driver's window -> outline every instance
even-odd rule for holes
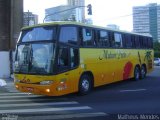
[[[78,60],[79,56],[78,49],[74,48],[70,48],[70,56],[71,68],[77,67],[79,63],[79,58]]]
[[[60,45],[58,53],[58,67],[59,71],[64,71],[75,68],[78,66],[79,62],[79,52],[77,48],[66,46]]]
[[[58,66],[61,67],[65,67],[69,66],[68,55],[68,48],[66,47],[62,47],[62,45],[59,49],[58,58]]]

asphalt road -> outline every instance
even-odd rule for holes
[[[146,113],[155,113],[160,114],[160,67],[156,67],[155,70],[144,79],[139,81],[127,80],[129,81],[124,81],[108,85],[94,89],[94,91],[90,94],[86,96],[73,98],[76,100],[81,103],[91,106],[96,109],[98,109],[102,111],[110,114],[121,113],[141,114]]]
[[[100,119],[110,118],[113,119],[141,119],[152,119],[157,120],[155,119],[160,119],[160,68],[159,66],[155,66],[155,70],[151,73],[147,75],[145,79],[137,81],[129,80],[116,83],[97,88],[91,93],[89,95],[80,97],[72,98],[71,99],[75,100],[81,103],[81,104],[90,106],[94,109],[103,112],[107,114],[107,116],[99,118]]]
[[[19,120],[37,119],[41,120],[42,119],[46,120],[47,119],[52,119],[83,120],[113,120],[117,119],[122,120],[147,120],[145,119],[152,120],[160,120],[160,67],[155,67],[155,70],[144,79],[137,81],[129,80],[116,83],[96,88],[89,94],[84,96],[79,96],[76,94],[72,94],[60,97],[50,97],[30,95],[23,94],[17,93],[0,93],[0,118],[4,119],[5,117],[12,118],[10,117],[16,118]]]

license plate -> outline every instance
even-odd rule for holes
[[[29,87],[27,87],[27,90],[31,92],[33,91],[33,88]]]

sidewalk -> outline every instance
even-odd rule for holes
[[[6,86],[7,84],[5,80],[1,79],[0,80],[0,87]]]
[[[17,91],[14,86],[13,78],[3,79],[0,78],[0,93],[9,92],[16,92]]]

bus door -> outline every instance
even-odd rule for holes
[[[78,73],[79,73],[78,70],[75,70],[78,68],[79,60],[79,53],[78,49],[70,46],[65,45],[61,45],[59,46],[58,55],[58,71],[59,75],[57,75],[57,79],[59,82],[60,89],[65,89],[66,92],[71,92],[75,90],[77,88],[75,87],[78,81],[78,76],[79,78]]]

